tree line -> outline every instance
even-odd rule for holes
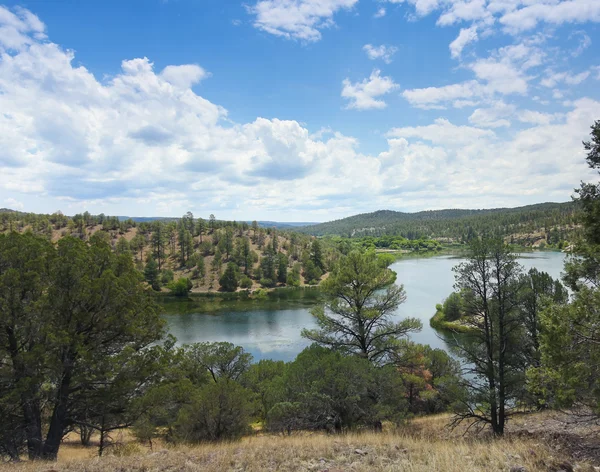
[[[508,208],[484,210],[442,210],[405,213],[386,210],[362,214],[339,220],[298,228],[300,232],[317,236],[338,236],[354,238],[397,236],[410,240],[420,240],[438,239],[461,243],[467,243],[474,239],[483,237],[509,238],[511,243],[525,245],[529,245],[536,241],[552,247],[563,246],[579,234],[581,207],[577,201],[566,203],[546,203],[516,208]]]

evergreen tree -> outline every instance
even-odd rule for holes
[[[239,285],[239,279],[238,266],[232,262],[228,262],[226,269],[219,281],[221,289],[227,292],[235,292]]]

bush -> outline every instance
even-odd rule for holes
[[[275,284],[273,280],[268,278],[261,278],[260,280],[260,284],[264,287],[265,287],[269,288],[274,286]]]
[[[247,276],[245,275],[241,277],[240,282],[240,287],[246,289],[248,289],[252,287],[253,283],[251,279]]]
[[[250,392],[237,383],[223,378],[218,382],[209,384],[200,389],[196,397],[189,406],[183,408],[179,413],[174,430],[174,441],[198,443],[199,442],[237,439],[249,432],[249,407],[248,398],[252,397]]]
[[[187,278],[181,278],[176,281],[169,283],[167,287],[173,295],[180,296],[186,296],[190,292],[193,287],[191,280]]]
[[[173,281],[174,279],[174,275],[173,271],[169,270],[163,270],[161,273],[160,277],[161,283],[162,285],[166,285]]]

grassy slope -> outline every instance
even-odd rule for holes
[[[93,449],[84,449],[68,442],[63,447],[57,464],[36,464],[0,465],[0,471],[32,472],[37,471],[109,472],[126,471],[148,472],[169,471],[311,471],[400,471],[413,472],[430,471],[451,472],[508,471],[513,467],[523,467],[529,472],[568,470],[565,461],[581,472],[594,471],[594,457],[581,458],[563,442],[556,442],[543,432],[553,424],[548,412],[516,419],[506,438],[497,440],[485,436],[463,435],[464,429],[451,431],[444,427],[450,417],[443,415],[416,419],[399,432],[367,433],[358,435],[328,436],[320,433],[285,436],[260,435],[247,438],[239,442],[164,449],[158,444],[152,453],[147,447],[132,443],[121,449],[127,454],[95,458]]]

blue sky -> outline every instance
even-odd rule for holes
[[[384,208],[405,211],[442,208],[482,208],[568,200],[580,180],[594,177],[585,166],[581,143],[600,114],[600,0],[139,0],[117,1],[33,0],[0,4],[0,206],[38,212],[83,212],[146,216],[214,213],[218,218],[321,221]]]

